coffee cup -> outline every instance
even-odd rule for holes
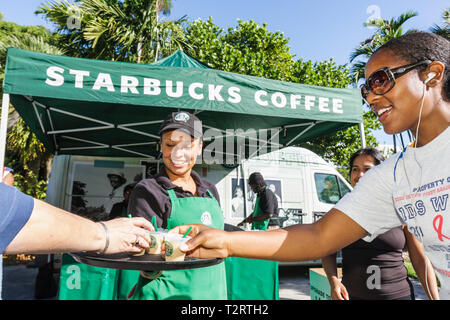
[[[165,232],[157,231],[149,232],[150,241],[149,244],[149,248],[147,249],[147,253],[150,254],[161,254],[161,247],[164,240],[164,235],[166,234]]]
[[[189,240],[190,238],[191,237],[187,236],[183,238],[183,235],[179,234],[175,234],[167,233],[164,238],[165,250],[165,260],[168,261],[184,261],[185,257],[185,252],[181,251],[179,248],[181,244],[183,244]]]

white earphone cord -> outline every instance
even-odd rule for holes
[[[413,151],[414,159],[416,163],[419,167],[420,168],[420,172],[419,187],[422,180],[422,168],[416,157],[416,150],[418,143],[419,135],[419,129],[421,121],[422,111],[424,102],[426,86],[426,83],[424,83],[422,100],[419,112],[419,117],[416,130],[414,146]],[[425,256],[426,260],[425,265],[425,281],[426,289],[431,299],[433,301],[433,297],[430,289],[428,283],[428,262],[429,260],[427,256]],[[408,188],[410,191],[411,184],[407,173],[404,156],[403,159],[403,166],[406,178],[407,178],[408,186],[409,184]],[[419,235],[419,239],[422,244],[423,247],[425,245],[424,244],[422,236],[419,231],[417,234]],[[416,216],[416,215],[413,217],[417,225]],[[414,207],[412,204],[412,199],[411,202],[411,206]]]

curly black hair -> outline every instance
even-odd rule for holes
[[[450,41],[443,37],[436,34],[424,32],[411,32],[399,37],[392,39],[377,49],[375,53],[384,49],[388,49],[396,56],[412,63],[424,60],[439,61],[443,63],[445,67],[443,82],[443,90],[442,95],[445,101],[450,101]],[[425,70],[426,66],[421,69]]]

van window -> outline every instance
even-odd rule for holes
[[[314,173],[317,194],[320,201],[325,203],[332,204],[336,204],[344,195],[351,190],[335,175],[331,174],[318,173]]]
[[[351,191],[349,187],[344,183],[342,179],[338,178],[338,181],[341,194],[341,198],[346,194]]]

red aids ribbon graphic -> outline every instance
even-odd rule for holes
[[[442,231],[443,223],[443,219],[442,215],[437,215],[433,220],[433,226],[435,231],[437,232],[439,240],[442,242],[444,241],[443,238],[450,240],[450,237],[443,235]]]

